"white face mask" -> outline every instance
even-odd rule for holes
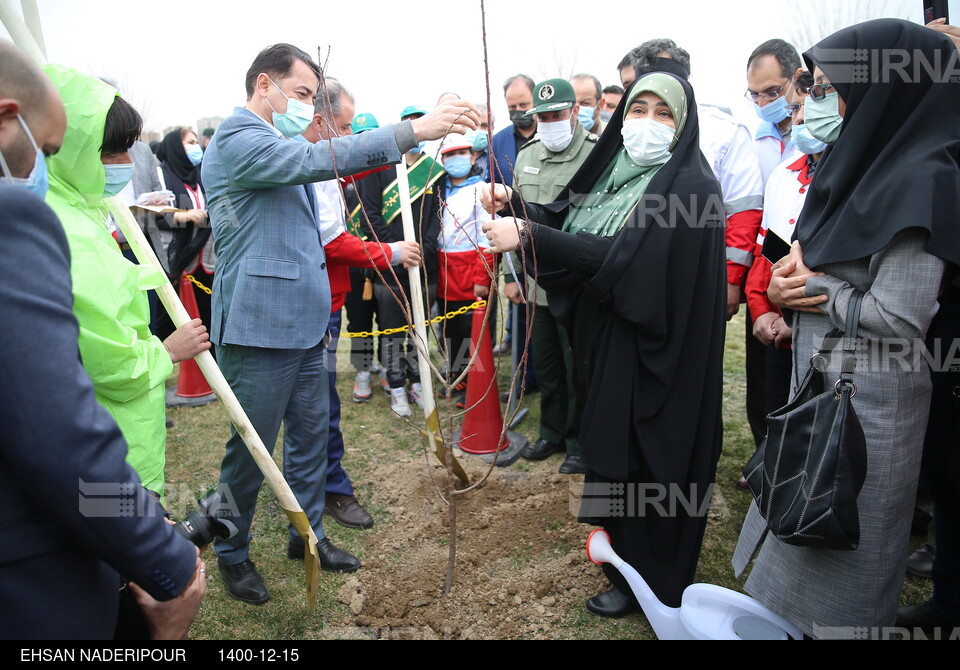
[[[537,130],[538,136],[541,141],[548,150],[555,153],[563,151],[571,144],[573,137],[573,129],[569,120],[564,120],[553,122],[539,122]]]
[[[672,155],[670,150],[675,140],[675,130],[666,125],[651,119],[636,119],[623,122],[622,133],[624,146],[631,160],[638,166],[645,167],[666,163]]]

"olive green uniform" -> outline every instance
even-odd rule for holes
[[[529,300],[535,297],[537,307],[532,334],[533,364],[541,395],[541,415],[540,438],[564,446],[568,455],[580,455],[577,440],[581,411],[572,378],[573,367],[570,348],[566,333],[549,312],[546,292],[538,288],[532,278],[528,276],[526,296]],[[586,132],[578,122],[575,128],[571,144],[562,152],[553,152],[547,149],[536,136],[519,150],[514,171],[514,186],[526,202],[548,203],[554,200],[578,170],[597,142],[599,136]],[[514,266],[519,272],[522,267],[519,254],[514,253]],[[522,217],[522,212],[516,212],[517,216]]]

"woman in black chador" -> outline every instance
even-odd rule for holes
[[[495,195],[498,209],[512,211],[517,218],[500,219],[484,226],[495,252],[522,246],[528,267],[550,296],[550,308],[570,332],[579,390],[585,403],[579,440],[588,469],[581,520],[601,525],[609,532],[614,550],[641,573],[664,604],[679,606],[683,590],[694,578],[721,441],[722,362],[725,327],[725,256],[722,200],[718,183],[700,151],[697,106],[689,83],[665,71],[642,75],[626,95],[593,152],[556,201],[545,206],[521,202],[518,196],[499,186]],[[615,587],[588,600],[588,609],[604,616],[621,616],[638,607],[625,581],[612,566],[602,566]]]

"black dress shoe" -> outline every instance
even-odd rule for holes
[[[936,556],[936,551],[931,545],[925,544],[910,555],[907,560],[906,565],[906,573],[923,578],[932,579],[933,564]]]
[[[912,607],[900,607],[898,611],[895,625],[899,628],[914,629],[919,629],[936,632],[935,629],[940,629],[945,640],[954,628],[960,626],[960,621],[953,621],[937,609],[932,600],[926,602]]]
[[[556,452],[560,451],[560,446],[544,439],[539,439],[536,443],[529,445],[522,450],[520,455],[525,459],[536,461],[544,460]]]
[[[568,455],[559,468],[559,474],[582,474],[586,473],[587,469],[580,455]]]
[[[633,598],[622,593],[616,587],[590,598],[586,602],[586,608],[591,612],[600,616],[611,618],[619,618],[639,610]]]
[[[305,552],[305,545],[291,541],[288,542],[287,555],[288,559],[295,560],[304,560]]]
[[[360,561],[350,553],[333,545],[329,538],[323,538],[317,542],[317,547],[321,568],[325,571],[337,573],[347,573],[357,571],[361,566]],[[305,552],[304,544],[289,542],[288,547],[288,558],[296,560],[303,560]]]
[[[218,569],[227,587],[230,597],[251,604],[263,604],[270,599],[269,593],[253,562],[248,559],[237,564],[227,565],[218,560]]]
[[[343,573],[356,572],[361,566],[360,561],[352,554],[332,544],[328,537],[319,540],[317,546],[321,568],[327,572]]]

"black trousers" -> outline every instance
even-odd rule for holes
[[[577,438],[580,427],[581,409],[573,378],[573,359],[567,333],[545,305],[535,308],[531,340],[531,348],[534,354],[533,365],[540,391],[541,418],[539,438],[564,446],[569,455],[580,455]]]
[[[766,347],[765,376],[764,388],[765,396],[765,407],[767,415],[783,407],[789,402],[792,371],[792,350],[776,348],[773,344]],[[764,425],[764,436],[766,431]]]
[[[350,268],[351,290],[345,300],[346,326],[346,332],[352,333],[361,332],[374,332],[374,318],[377,314],[377,303],[375,299],[363,301],[363,292],[365,281],[369,271],[358,268]],[[351,350],[351,363],[358,372],[369,371],[372,367],[374,360],[374,337],[365,338],[350,338]]]
[[[925,440],[921,480],[933,496],[936,557],[933,568],[933,603],[947,616],[960,624],[960,360],[950,360],[960,349],[960,298],[955,290],[953,295],[941,299],[941,309],[928,331],[927,346],[938,366],[932,372],[933,389],[929,422]]]
[[[391,388],[403,388],[407,382],[420,383],[419,357],[413,333],[408,331],[394,334],[380,336],[381,362],[386,371],[387,380]],[[402,292],[397,287],[392,289],[378,282],[374,288],[380,329],[385,330],[402,327],[408,325],[407,317],[400,303],[410,301],[409,288],[405,287]],[[435,293],[435,285],[431,285],[424,297],[425,304],[428,308]]]
[[[767,356],[767,347],[752,335],[753,321],[748,310],[745,315],[746,335],[746,408],[748,420],[757,448],[766,436],[766,406],[765,371]]]

